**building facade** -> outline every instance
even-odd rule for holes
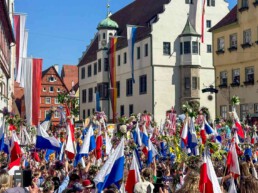
[[[56,107],[60,106],[59,102],[58,101],[58,93],[63,92],[68,92],[68,90],[65,85],[58,73],[58,66],[56,65],[57,66],[52,66],[42,72],[41,88],[40,103],[40,117],[39,115],[40,122],[44,121],[48,112],[52,107]],[[55,112],[51,119],[52,125],[57,125],[60,121],[60,114],[57,112]]]
[[[3,116],[2,111],[4,107],[8,108],[8,110],[11,110],[12,100],[11,94],[13,89],[11,88],[13,85],[11,80],[13,74],[12,67],[12,57],[11,47],[14,46],[15,39],[14,38],[12,26],[10,16],[11,4],[12,1],[0,0],[0,119],[2,120]]]
[[[124,115],[128,116],[133,113],[143,112],[145,110],[153,114],[156,121],[164,120],[165,116],[165,112],[174,106],[177,112],[180,112],[182,104],[186,101],[198,101],[201,106],[209,107],[212,117],[215,118],[215,96],[208,93],[201,93],[202,89],[214,84],[214,71],[212,59],[212,34],[207,32],[213,24],[217,23],[228,11],[228,3],[223,0],[207,0],[205,6],[205,20],[201,22],[203,7],[201,1],[189,0],[182,1],[182,0],[143,0],[139,1],[135,1],[99,23],[98,28],[98,32],[94,39],[82,56],[78,65],[79,69],[80,105],[80,117],[84,118],[92,114],[95,110],[95,99],[94,94],[97,90],[100,94],[101,104],[101,108],[111,119],[112,113],[109,97],[109,38],[114,35],[118,37],[116,56],[117,104],[117,109],[118,117]],[[142,26],[137,28],[136,42],[134,49],[134,70],[135,84],[132,83],[131,74],[130,58],[128,50],[126,25],[131,25]]]
[[[216,97],[216,115],[226,118],[228,117],[228,111],[231,111],[230,100],[234,95],[240,97],[241,106],[237,106],[237,111],[240,115],[241,120],[245,119],[248,114],[258,113],[258,65],[257,67],[258,57],[257,53],[258,51],[258,8],[258,1],[250,0],[239,0],[236,6],[216,25],[211,29],[213,37],[214,64],[216,72],[216,86],[220,89]]]

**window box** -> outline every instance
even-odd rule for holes
[[[248,48],[249,48],[253,45],[250,43],[243,43],[245,44],[241,44],[241,46],[243,49]]]
[[[244,6],[243,8],[242,6],[239,10],[239,12],[247,11],[249,8],[248,6]]]
[[[240,85],[240,83],[234,82],[235,83],[231,83],[231,87],[239,87]]]
[[[218,86],[220,87],[218,88],[227,88],[227,84],[222,84]]]
[[[233,52],[231,51],[236,51],[237,49],[237,47],[235,46],[231,46],[233,47],[228,48],[228,51]]]
[[[219,49],[221,50],[218,50],[217,49],[216,54],[220,55],[218,54],[224,54],[225,50],[224,52],[224,49]]]
[[[258,1],[256,0],[257,1],[253,2],[254,7],[258,6]]]
[[[244,85],[248,86],[246,85],[254,85],[254,81],[252,79],[251,81],[246,81],[244,83],[243,81]]]

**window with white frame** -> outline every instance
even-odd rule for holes
[[[220,116],[225,119],[227,118],[227,106],[225,105],[221,105],[220,108]]]
[[[55,111],[54,116],[54,118],[59,118],[60,117],[60,113],[57,111]]]
[[[213,6],[214,8],[215,4],[215,0],[207,0],[207,6]]]
[[[49,87],[49,92],[54,92],[54,87],[52,86]]]
[[[55,97],[55,104],[60,104],[57,97],[56,99]]]
[[[222,38],[218,38],[218,51],[224,51],[224,37],[220,37]]]
[[[51,97],[46,97],[45,100],[45,104],[51,104]]]
[[[240,107],[240,116],[241,120],[245,120],[245,119],[249,112],[249,105],[247,104],[241,104]]]
[[[44,86],[43,91],[44,92],[46,92],[46,88]]]
[[[57,88],[57,92],[60,92],[61,91],[60,88]]]
[[[233,69],[232,72],[232,82],[235,84],[240,84],[240,69]]]
[[[221,73],[220,71],[220,84],[223,85],[227,85],[227,72],[226,71],[222,71]]]
[[[211,20],[206,20],[206,26],[207,28],[211,28]]]
[[[251,83],[252,82],[253,84],[254,80],[254,67],[249,67],[245,68],[245,78],[246,82],[250,82]]]
[[[251,44],[251,29],[246,29],[248,30],[244,30],[243,35],[243,44]]]
[[[236,48],[237,46],[237,34],[235,33],[233,34],[231,34],[230,37],[230,48],[234,48],[232,47]]]
[[[212,53],[212,47],[209,43],[207,46],[207,53]]]

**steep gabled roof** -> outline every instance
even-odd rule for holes
[[[229,13],[214,26],[208,31],[211,32],[215,30],[228,25],[233,23],[237,22],[237,4]]]
[[[118,38],[117,46],[117,50],[118,50],[127,46],[127,30],[126,25],[130,25],[145,26],[137,28],[136,41],[138,41],[145,38],[149,35],[151,31],[151,27],[150,22],[156,21],[156,16],[164,11],[164,5],[170,2],[170,0],[135,0],[130,4],[113,14],[110,18],[116,22],[119,27],[117,35],[119,36],[123,36],[122,38]],[[97,59],[98,41],[97,35],[95,37],[89,48],[83,56],[79,62],[78,66],[80,66],[93,61]]]
[[[68,91],[68,90],[65,84],[62,79],[59,75],[58,72],[57,72],[55,67],[53,66],[50,67],[46,69],[47,70],[42,71],[42,78],[46,75],[51,68],[53,69],[56,75],[60,80],[64,87],[65,87],[66,91]]]

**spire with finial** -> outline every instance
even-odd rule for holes
[[[110,0],[107,0],[107,17],[111,16],[110,15]]]

